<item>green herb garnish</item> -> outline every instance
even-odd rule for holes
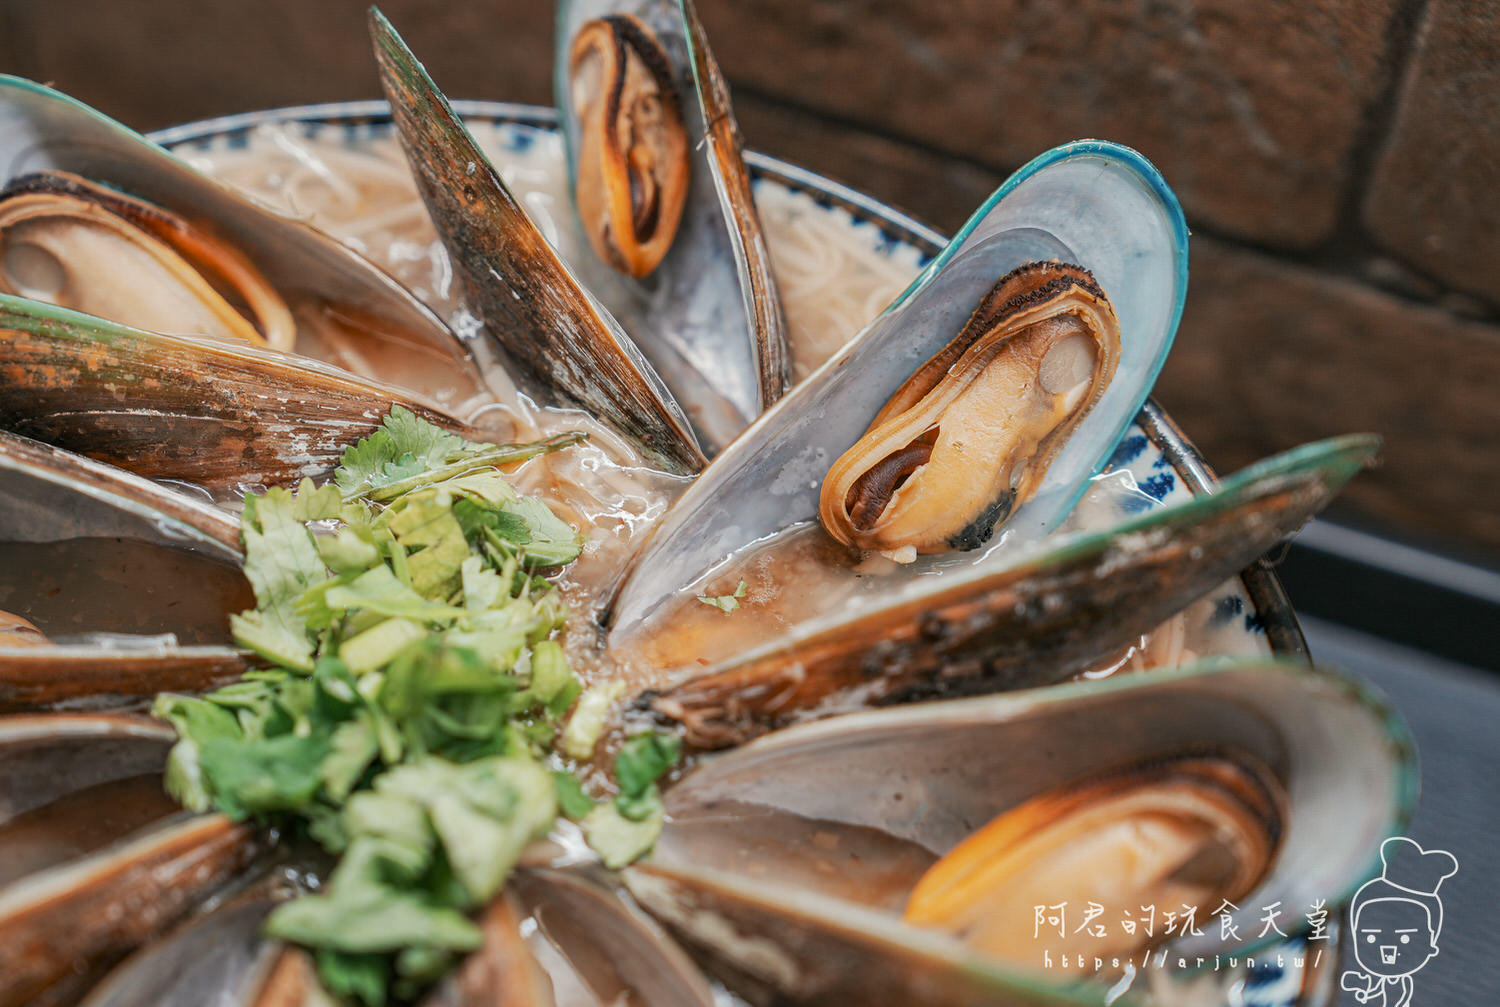
[[[741,579],[732,594],[713,596],[696,596],[699,602],[715,607],[726,613],[732,613],[738,609],[747,592],[747,582]]]
[[[656,781],[678,757],[677,740],[643,734],[627,740],[616,758],[619,796],[597,804],[562,758],[591,758],[621,685],[602,684],[585,691],[558,642],[568,612],[553,586],[536,572],[570,563],[582,550],[581,536],[541,501],[519,496],[496,467],[578,442],[577,434],[529,444],[496,446],[471,443],[397,407],[375,433],[347,449],[333,483],[247,496],[242,521],[246,570],[258,605],[231,618],[233,638],[271,665],[203,697],[161,694],[152,710],[178,729],[164,779],[169,793],[187,807],[277,824],[311,838],[341,859],[318,892],[282,904],[267,918],[266,933],[310,948],[327,991],[375,1007],[392,997],[413,998],[481,940],[471,915],[500,890],[526,845],[548,833],[560,814],[579,821],[607,865],[617,868],[650,850],[662,823]]]

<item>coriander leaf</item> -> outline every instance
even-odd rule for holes
[[[715,596],[696,596],[699,602],[715,607],[726,613],[732,613],[740,607],[740,601],[746,594],[748,585],[745,580],[740,580],[734,592],[730,594]]]
[[[621,794],[631,797],[643,795],[680,758],[682,743],[679,737],[653,732],[648,732],[631,736],[621,747],[615,757],[614,770]]]
[[[529,704],[543,705],[553,717],[559,716],[569,708],[581,692],[581,685],[569,666],[562,646],[555,641],[543,640],[533,645],[531,659],[531,680],[525,697]]]
[[[497,733],[512,710],[511,698],[520,686],[516,678],[493,668],[494,654],[488,659],[467,648],[446,645],[444,638],[429,638],[401,653],[387,668],[378,695],[379,705],[403,733],[405,747],[415,753],[445,751],[452,743],[489,739],[492,753],[506,740]]]
[[[451,647],[466,649],[478,655],[483,663],[494,672],[510,672],[522,653],[526,643],[525,626],[503,626],[495,629],[464,630],[452,629],[443,634],[443,642]]]
[[[401,405],[394,405],[381,427],[388,436],[391,449],[400,457],[409,456],[420,458],[427,467],[442,463],[451,455],[464,453],[478,447],[455,434],[444,430],[425,420]]]
[[[299,814],[307,823],[307,834],[326,850],[332,853],[340,853],[346,850],[351,840],[344,828],[341,813],[331,806],[320,804],[312,804]]]
[[[440,524],[442,536],[418,551],[408,553],[408,570],[412,588],[425,597],[444,597],[451,591],[455,579],[459,577],[462,563],[470,556],[469,546],[458,523],[450,515]],[[411,550],[411,542],[402,539],[402,546]]]
[[[343,813],[345,831],[352,837],[368,836],[383,839],[387,845],[383,848],[388,856],[393,847],[405,848],[411,855],[406,861],[414,872],[424,869],[429,862],[437,840],[422,805],[416,801],[399,795],[363,789],[349,798]]]
[[[304,477],[297,490],[291,515],[302,523],[339,517],[343,502],[342,495],[336,486],[328,484],[320,488],[315,486],[311,478]]]
[[[651,785],[638,795],[618,794],[613,801],[622,816],[632,821],[640,822],[662,814],[663,807],[659,791],[655,785]]]
[[[455,495],[468,498],[473,502],[493,508],[503,504],[516,502],[520,498],[514,489],[497,468],[473,472],[447,479],[436,485]]]
[[[238,643],[272,660],[302,671],[311,671],[312,644],[304,620],[296,611],[296,601],[307,589],[329,577],[309,531],[296,517],[297,501],[291,493],[275,487],[262,496],[247,494],[241,522],[246,555],[244,571],[257,599],[257,609],[231,618],[231,630]]]
[[[359,674],[373,670],[391,661],[409,645],[425,639],[429,632],[419,624],[403,618],[389,618],[340,643],[338,655],[352,672]]]
[[[203,811],[211,807],[211,799],[203,779],[199,747],[204,741],[214,738],[240,738],[242,733],[238,722],[232,713],[223,707],[203,699],[162,693],[153,704],[151,712],[154,717],[168,720],[178,732],[178,740],[170,751],[164,773],[164,787],[169,795],[190,810]]]
[[[209,738],[200,745],[200,762],[207,788],[218,808],[238,821],[253,815],[280,810],[294,810],[311,802],[321,783],[320,765],[331,749],[326,738],[283,735],[256,741],[221,737]]]
[[[231,635],[237,644],[277,664],[308,673],[312,668],[312,643],[308,638],[305,623],[295,614],[289,619],[281,617],[278,613],[256,610],[249,610],[230,616]]]
[[[216,737],[240,738],[242,732],[232,713],[222,705],[207,699],[167,693],[162,693],[156,697],[151,709],[152,716],[169,721],[178,732],[179,737],[201,742]]]
[[[431,424],[400,405],[394,405],[378,430],[346,449],[334,477],[338,487],[345,497],[365,490],[382,488],[445,464],[452,455],[461,454],[476,447],[457,435]]]
[[[641,822],[661,815],[662,807],[656,781],[675,764],[681,753],[681,739],[675,736],[651,732],[633,736],[622,745],[615,758],[615,772],[619,793],[614,802],[621,815],[632,821]]]
[[[366,719],[346,721],[333,731],[330,741],[331,750],[321,764],[320,775],[324,789],[330,799],[336,802],[344,802],[379,752],[374,729]]]
[[[613,702],[624,692],[625,684],[622,680],[591,686],[578,701],[562,735],[559,746],[566,755],[580,760],[589,758],[602,733]]]
[[[401,582],[388,567],[382,564],[365,572],[346,584],[333,587],[324,594],[323,602],[330,609],[339,612],[356,609],[388,616],[397,616],[414,620],[437,622],[451,621],[465,614],[466,610],[427,600],[413,587]]]
[[[545,502],[529,497],[504,505],[503,511],[522,519],[527,527],[528,541],[523,543],[523,563],[529,567],[550,567],[570,563],[580,555],[582,548],[582,537],[578,531],[555,515]]]
[[[552,774],[560,812],[572,821],[581,821],[594,807],[594,801],[585,791],[581,783],[572,772],[558,771]]]
[[[453,514],[463,528],[466,537],[471,541],[479,541],[485,529],[504,540],[522,546],[530,542],[531,538],[529,527],[523,516],[495,507],[489,507],[469,499],[460,499],[453,505]]]
[[[320,536],[315,540],[321,559],[336,573],[359,573],[374,567],[382,558],[373,541],[373,537],[367,528],[344,527],[332,536]]]
[[[357,1000],[369,1007],[381,1007],[386,1002],[389,979],[389,964],[386,958],[377,954],[355,954],[322,948],[316,951],[315,962],[319,979],[324,988],[336,997]]]
[[[346,492],[346,497],[366,492],[371,500],[382,502],[393,500],[413,490],[459,476],[477,469],[485,469],[511,464],[577,444],[588,439],[584,432],[574,431],[537,441],[502,445],[475,445],[473,452],[449,464],[410,475],[378,488]]]
[[[444,852],[471,905],[483,904],[501,887],[526,845],[547,833],[557,816],[556,788],[547,771],[525,758],[493,757],[458,766],[432,757],[385,773],[376,781],[376,792],[404,797],[424,805],[443,846]]]
[[[245,573],[252,586],[260,610],[290,610],[293,602],[311,585],[326,579],[327,571],[318,554],[312,535],[296,515],[297,500],[289,491],[273,487],[263,495],[250,494],[245,497],[241,523],[241,531],[246,553]]]
[[[605,866],[612,870],[621,869],[650,851],[655,844],[662,828],[662,816],[659,804],[654,814],[640,821],[634,821],[622,815],[612,801],[596,806],[584,819],[582,825],[588,843],[600,856]]]
[[[458,910],[433,904],[416,892],[398,889],[369,878],[338,885],[331,885],[327,894],[300,897],[279,906],[269,915],[264,928],[268,935],[311,947],[352,953],[395,952],[410,946],[430,946],[470,952],[482,943],[479,928]]]
[[[402,977],[397,986],[398,993],[408,999],[424,986],[439,979],[453,963],[455,955],[450,950],[418,946],[405,948],[398,952],[396,959],[396,973]]]
[[[461,565],[460,572],[465,608],[470,612],[477,612],[491,608],[499,601],[504,590],[504,585],[498,575],[488,567],[483,559],[477,556],[469,556]]]

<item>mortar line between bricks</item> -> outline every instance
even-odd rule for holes
[[[1359,227],[1351,233],[1345,228],[1344,207],[1341,200],[1337,229],[1333,238],[1309,249],[1291,249],[1222,230],[1190,216],[1190,233],[1242,250],[1252,252],[1373,290],[1405,304],[1429,308],[1466,321],[1493,324],[1500,322],[1500,307],[1484,299],[1488,312],[1478,316],[1456,314],[1440,302],[1441,295],[1462,293],[1443,286],[1439,278],[1427,276],[1403,261],[1401,266],[1432,281],[1441,290],[1437,298],[1423,298],[1400,288],[1372,283],[1360,269],[1364,262],[1374,258],[1392,258]],[[817,108],[731,80],[732,93],[776,109],[895,144],[927,156],[996,176],[996,185],[1021,165],[1017,164],[994,164],[961,152],[956,152],[858,118]],[[1418,24],[1430,0],[1411,0]],[[921,208],[906,207],[902,210],[920,219],[923,215]]]
[[[1362,110],[1349,155],[1344,188],[1337,212],[1336,242],[1340,237],[1368,247],[1378,247],[1363,224],[1362,209],[1381,157],[1387,148],[1409,79],[1414,72],[1415,56],[1421,29],[1427,18],[1431,0],[1408,0],[1394,12],[1387,28],[1381,64],[1386,78]]]

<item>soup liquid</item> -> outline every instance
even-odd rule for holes
[[[135,539],[88,537],[41,543],[0,541],[0,609],[28,619],[55,644],[98,633],[150,636],[172,633],[182,645],[229,643],[228,615],[255,606],[251,588],[237,566],[204,554]]]

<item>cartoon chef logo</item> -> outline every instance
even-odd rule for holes
[[[1382,874],[1360,887],[1351,904],[1351,923],[1355,957],[1360,969],[1343,972],[1341,988],[1354,992],[1357,1002],[1392,1007],[1410,1007],[1414,988],[1412,976],[1439,952],[1437,942],[1442,927],[1443,907],[1437,893],[1443,881],[1458,872],[1456,857],[1445,851],[1424,851],[1415,841],[1397,836],[1381,844]]]

